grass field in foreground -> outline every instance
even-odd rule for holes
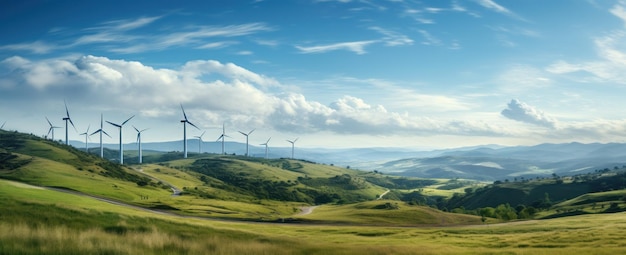
[[[447,227],[393,227],[242,223],[189,218],[152,213],[97,201],[89,198],[42,189],[18,183],[0,180],[0,241],[0,254],[338,254],[623,254],[626,250],[626,215],[622,213],[578,216],[549,220],[517,222],[503,224]]]

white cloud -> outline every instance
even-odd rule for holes
[[[425,30],[419,30],[419,32],[424,38],[424,42],[423,40],[422,44],[427,45],[441,45],[441,40],[440,40]]]
[[[135,61],[118,60],[93,56],[85,56],[77,58],[30,60],[19,57],[8,58],[1,62],[1,66],[12,70],[8,75],[0,77],[3,81],[9,79],[20,86],[1,87],[0,99],[9,100],[5,96],[12,95],[11,100],[19,100],[18,97],[60,97],[69,99],[73,104],[122,112],[140,112],[144,118],[165,119],[169,122],[173,115],[178,114],[176,107],[180,102],[193,114],[197,125],[210,126],[225,120],[243,125],[252,125],[284,132],[329,132],[345,134],[425,134],[488,134],[502,135],[503,128],[478,122],[433,120],[387,110],[383,105],[373,105],[360,98],[346,95],[327,105],[306,99],[304,95],[293,93],[271,93],[263,89],[268,86],[282,87],[277,81],[233,64],[209,60],[190,61],[178,69],[157,69]]]
[[[207,43],[197,47],[197,49],[215,49],[227,47],[231,45],[237,44],[237,42],[233,41],[218,41],[220,42],[215,42]]]
[[[504,116],[510,119],[518,121],[532,124],[552,128],[556,128],[558,123],[557,123],[556,119],[546,115],[543,111],[539,110],[516,99],[513,99],[501,113]]]
[[[106,29],[117,30],[131,30],[145,26],[163,17],[161,16],[157,16],[153,17],[144,17],[138,18],[134,20],[117,20],[109,21],[104,23]]]
[[[547,71],[556,74],[571,74],[569,73],[591,74],[586,77],[576,79],[576,80],[586,82],[610,82],[620,84],[626,84],[626,48],[623,47],[626,37],[626,31],[616,31],[608,35],[594,40],[599,59],[578,63],[571,63],[564,60],[556,61],[545,69]]]
[[[500,13],[507,14],[512,14],[512,12],[506,8],[498,4],[492,0],[477,0],[477,2],[481,5],[486,8]]]
[[[294,46],[302,53],[308,54],[313,53],[323,53],[331,51],[342,50],[346,50],[351,51],[357,54],[366,54],[365,47],[369,45],[378,42],[374,40],[370,40],[367,41],[344,42],[326,45],[311,46],[307,47],[301,46]]]
[[[380,27],[374,26],[375,27],[370,27],[370,29],[378,32],[386,36],[381,39],[381,41],[382,41],[388,46],[412,45],[414,41],[407,36],[390,30],[384,29]]]
[[[50,44],[40,41],[34,41],[36,42],[4,45],[0,46],[0,50],[10,50],[25,51],[29,51],[36,54],[45,54],[57,49],[62,48],[59,46]]]

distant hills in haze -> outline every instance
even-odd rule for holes
[[[488,181],[524,178],[532,178],[549,176],[553,174],[562,175],[573,175],[591,172],[600,169],[619,167],[626,165],[626,144],[618,143],[600,144],[566,143],[564,144],[543,144],[532,146],[521,146],[507,147],[496,145],[489,145],[440,150],[424,151],[405,148],[354,148],[346,149],[300,148],[296,145],[295,157],[316,162],[371,171],[375,170],[398,175],[431,178],[462,178]],[[142,143],[143,150],[165,152],[182,151],[183,141],[162,142]],[[291,146],[275,147],[270,143],[269,158],[287,158],[291,156]],[[232,142],[225,142],[225,154],[245,155],[246,143]],[[221,153],[221,142],[202,142],[202,153]],[[265,147],[250,144],[250,155],[256,157],[265,157]],[[190,153],[198,153],[198,139],[189,139],[188,149]],[[126,152],[137,151],[137,143],[123,144]],[[104,147],[113,150],[118,150],[119,144],[105,144]],[[72,145],[78,148],[84,148],[85,144],[78,141],[71,141]],[[97,143],[89,143],[90,148],[99,147]]]

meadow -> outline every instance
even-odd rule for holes
[[[406,227],[338,225],[326,224],[290,224],[223,221],[150,212],[104,202],[87,197],[63,193],[11,181],[0,180],[0,203],[5,210],[0,211],[0,254],[7,254],[621,254],[626,252],[626,216],[622,213],[578,216],[546,220],[522,221],[494,224]],[[323,214],[324,208],[318,208]]]

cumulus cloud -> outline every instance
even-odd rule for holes
[[[111,111],[140,112],[144,117],[154,119],[165,118],[169,119],[178,114],[177,104],[182,103],[189,113],[193,113],[197,125],[208,126],[225,121],[242,125],[252,125],[284,132],[329,132],[345,134],[366,134],[383,135],[406,134],[467,134],[471,135],[482,134],[503,135],[503,129],[496,126],[472,122],[435,120],[387,110],[383,105],[373,105],[360,98],[348,95],[342,97],[327,105],[307,99],[304,95],[282,90],[284,86],[274,79],[259,74],[232,63],[223,63],[213,60],[202,60],[190,61],[176,69],[158,69],[139,62],[92,56],[69,57],[56,59],[30,60],[16,56],[0,61],[0,68],[8,69],[0,78],[12,81],[16,86],[0,87],[0,100],[22,100],[40,97],[55,100],[66,98],[75,105],[82,105],[99,109],[107,108]],[[269,87],[275,88],[270,93]]]
[[[504,116],[510,119],[518,121],[532,124],[552,128],[556,128],[558,123],[554,118],[547,116],[544,112],[533,107],[514,98],[501,113]]]

